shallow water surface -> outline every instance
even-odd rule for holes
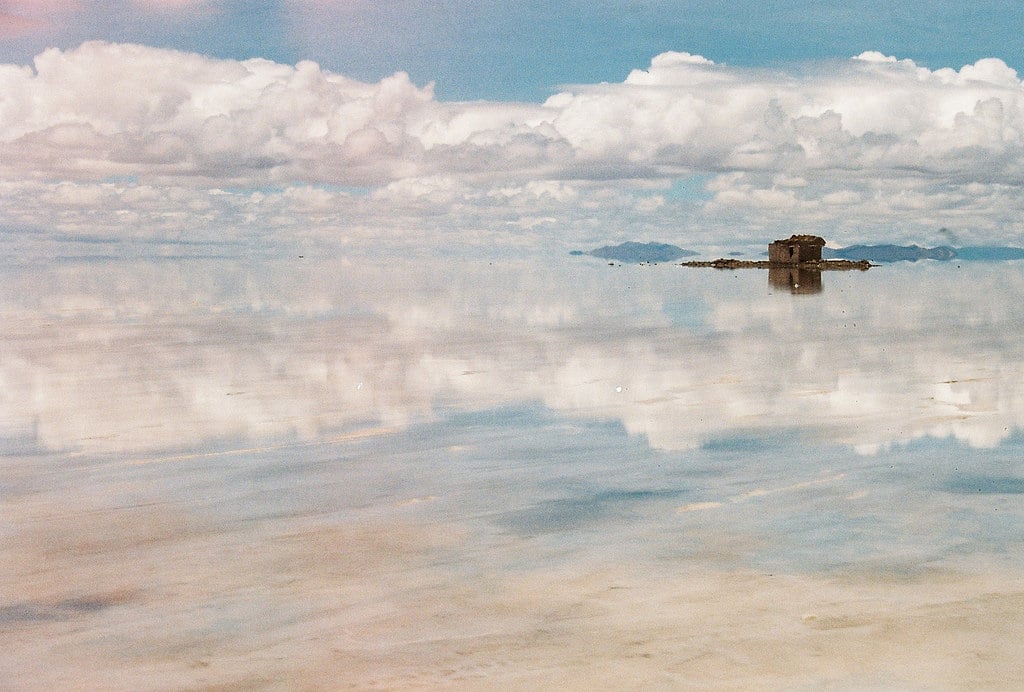
[[[1024,352],[1024,264],[917,263],[824,274],[819,292],[792,291],[761,272],[685,269],[674,265],[614,266],[587,257],[455,262],[297,257],[277,260],[102,260],[4,269],[0,302],[5,328],[0,340],[0,499],[6,520],[0,529],[0,686],[14,688],[508,687],[919,686],[1012,687],[1024,674],[1015,644],[1024,632],[1021,533],[1024,522]]]

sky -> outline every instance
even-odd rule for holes
[[[45,47],[72,48],[89,39],[136,43],[232,59],[259,57],[290,64],[306,59],[316,61],[325,69],[366,81],[376,81],[397,71],[407,71],[418,85],[434,80],[438,97],[445,100],[477,99],[542,101],[564,84],[620,81],[633,69],[645,67],[653,56],[669,50],[686,51],[735,66],[776,66],[794,62],[846,58],[870,50],[909,59],[929,68],[959,67],[985,57],[999,57],[1018,70],[1024,62],[1017,30],[1024,22],[1024,6],[991,0],[967,3],[944,0],[904,2],[819,0],[769,3],[746,0],[589,0],[496,2],[492,0],[284,0],[245,2],[230,0],[15,0],[0,3],[0,61],[27,64]]]
[[[385,242],[444,241],[515,248],[552,242],[571,246],[617,239],[653,239],[706,248],[739,244],[789,229],[819,233],[841,244],[879,240],[1019,244],[1024,227],[1024,90],[1018,73],[1024,54],[1015,32],[1024,22],[1024,6],[1000,2],[795,2],[782,4],[661,0],[562,2],[295,0],[244,3],[224,0],[15,0],[0,5],[0,228],[11,234],[36,233],[122,239],[159,237],[211,241],[255,236]]]

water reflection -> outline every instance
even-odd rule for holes
[[[794,294],[816,294],[822,292],[822,271],[795,267],[769,267],[768,272],[768,280],[770,286],[788,291]]]
[[[961,273],[952,265],[918,265],[830,275],[828,293],[808,300],[766,288],[761,274],[536,260],[500,264],[293,259],[252,264],[222,261],[88,263],[4,273],[0,286],[0,435],[4,524],[0,532],[0,677],[17,688],[436,688],[659,687],[863,686],[1011,687],[1021,676],[1016,635],[1024,635],[1022,454],[1024,267],[994,264]]]
[[[1024,335],[1023,270],[1014,264],[976,266],[969,275],[954,265],[922,265],[833,274],[827,296],[807,302],[764,293],[759,272],[708,272],[671,266],[614,268],[564,263],[495,265],[389,264],[296,260],[241,267],[227,262],[83,264],[40,272],[8,271],[0,297],[4,320],[0,432],[8,448],[105,452],[192,448],[217,440],[309,439],[352,427],[405,425],[450,408],[472,410],[535,401],[572,418],[618,421],[657,449],[690,449],[719,438],[786,428],[867,451],[917,438],[954,436],[976,446],[993,446],[1024,423],[1024,358],[1015,346]],[[786,280],[802,290],[815,282],[791,275]]]

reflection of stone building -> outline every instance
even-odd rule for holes
[[[824,238],[811,235],[792,235],[788,240],[777,240],[768,245],[768,258],[770,263],[787,264],[798,264],[802,262],[822,260],[822,248],[825,244]]]
[[[769,267],[769,285],[775,288],[787,290],[795,294],[814,294],[822,292],[822,286],[821,271],[814,269],[806,269],[794,266]]]

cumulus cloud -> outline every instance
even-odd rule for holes
[[[431,99],[430,87],[418,89],[401,73],[371,86],[322,72],[312,62],[289,67],[263,60],[217,61],[194,55],[127,45],[89,43],[72,52],[50,50],[35,58],[35,70],[5,66],[0,79],[7,95],[0,120],[5,176],[95,178],[118,174],[140,175],[149,179],[192,178],[205,182],[258,184],[273,180],[341,181],[358,184],[401,177],[419,156],[408,136],[404,118]]]
[[[871,225],[895,211],[909,211],[930,222],[998,227],[1021,212],[1014,195],[1024,181],[1024,87],[1015,71],[998,59],[984,59],[960,69],[931,70],[871,51],[846,61],[785,72],[732,68],[686,52],[663,53],[619,83],[568,87],[543,103],[437,102],[431,84],[417,86],[404,72],[367,84],[304,62],[291,67],[264,60],[233,61],[134,45],[89,42],[71,51],[47,50],[31,66],[0,65],[0,176],[7,181],[62,180],[96,185],[112,178],[201,189],[323,185],[371,187],[408,197],[409,190],[432,189],[436,196],[414,195],[421,202],[452,203],[455,195],[483,205],[533,181],[572,184],[637,184],[711,174],[705,213],[722,216],[785,217],[798,226],[845,218]],[[623,206],[650,216],[678,214],[678,207],[656,193],[636,196]]]
[[[923,174],[1021,181],[1024,91],[1015,72],[999,60],[987,59],[958,70],[931,70],[869,52],[822,72],[798,75],[740,70],[681,52],[656,55],[649,69],[633,71],[623,83],[572,87],[541,104],[435,102],[430,85],[417,88],[402,72],[370,85],[324,71],[309,61],[291,67],[260,60],[238,62],[136,46],[92,42],[71,51],[48,50],[35,59],[35,69],[5,66],[1,77],[6,97],[0,123],[6,174],[26,173],[98,176],[129,170],[147,176],[190,176],[247,180],[287,179],[360,184],[442,172],[562,178],[659,177],[692,170],[775,171],[791,174],[826,170],[881,172],[916,170]]]

